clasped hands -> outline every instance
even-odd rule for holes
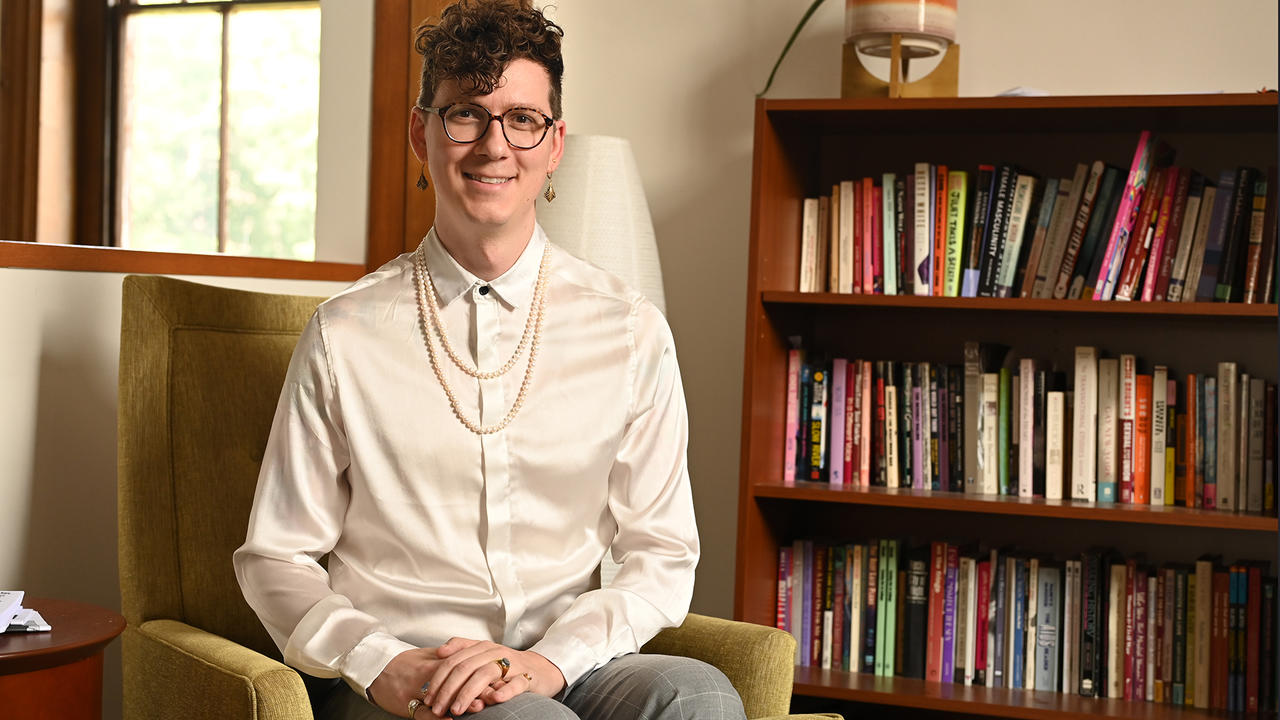
[[[564,677],[555,665],[536,652],[515,650],[492,642],[455,637],[437,648],[423,648],[402,652],[393,659],[369,687],[369,696],[379,707],[397,716],[414,717],[418,720],[428,717],[443,718],[479,711],[486,707],[504,702],[523,692],[534,692],[548,697],[555,696],[564,686]]]

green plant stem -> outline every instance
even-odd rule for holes
[[[776,74],[780,66],[793,44],[797,36],[817,9],[823,4],[824,0],[814,0],[802,17],[786,43],[780,55],[775,63],[767,80],[766,85],[755,97],[762,97],[769,90]]]

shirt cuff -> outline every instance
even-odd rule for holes
[[[343,657],[340,667],[340,671],[348,685],[356,692],[367,697],[367,689],[382,672],[390,661],[402,652],[418,648],[384,632],[375,632],[365,637]]]
[[[555,636],[549,634],[529,649],[544,657],[558,668],[564,677],[566,690],[570,688],[581,678],[599,665],[592,649],[574,636],[566,634],[559,634]]]

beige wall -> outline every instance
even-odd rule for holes
[[[553,17],[566,28],[565,116],[571,133],[622,135],[632,142],[647,193],[664,269],[668,315],[675,334],[691,416],[690,462],[704,551],[693,609],[727,617],[732,611],[747,242],[754,96],[808,2],[769,0],[553,0]],[[991,95],[1015,86],[1031,86],[1056,94],[1245,91],[1277,86],[1277,12],[1274,0],[1231,0],[1208,7],[1202,0],[1076,0],[960,0],[958,40],[962,47],[960,92],[967,95]],[[838,97],[844,3],[832,0],[822,6],[799,37],[770,91],[770,97]]]
[[[646,188],[663,259],[668,312],[678,345],[692,422],[691,464],[704,551],[693,608],[713,615],[731,615],[753,99],[804,5],[800,0],[556,0],[554,16],[567,27],[565,105],[571,132],[620,135],[631,139]],[[0,268],[0,498],[0,586],[118,606],[114,526],[116,376],[121,276]],[[1205,3],[1189,0],[1047,2],[1043,0],[961,0],[961,92],[986,95],[1018,84],[1063,93],[1243,91],[1276,86],[1276,4],[1268,0],[1233,0],[1215,5],[1216,22],[1206,21]],[[367,119],[350,107],[367,103],[367,69],[323,76],[322,95],[336,74],[345,74],[353,86],[322,98],[319,236],[333,228],[323,257],[356,262],[364,225]],[[843,4],[835,0],[823,7],[799,39],[770,94],[774,97],[817,97],[838,95]],[[343,47],[356,68],[367,68],[368,4],[326,0],[325,51]],[[326,294],[339,288],[333,283],[204,279],[209,282],[266,291]],[[107,718],[119,717],[119,649],[114,647],[107,666]],[[355,14],[344,23],[333,23],[334,6]],[[1089,45],[1111,47],[1084,52],[1083,37],[1104,38]],[[335,106],[352,114],[335,118]]]

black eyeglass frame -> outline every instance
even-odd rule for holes
[[[539,146],[545,139],[549,131],[554,125],[554,119],[539,111],[529,108],[514,108],[500,114],[493,114],[486,108],[475,103],[457,102],[438,107],[426,107],[415,103],[416,108],[424,112],[437,115],[441,118],[442,125],[448,138],[458,144],[471,144],[479,141],[486,135],[492,123],[496,119],[501,127],[504,140],[513,148],[523,150],[530,150]],[[485,113],[488,117],[483,130],[475,139],[467,141],[459,140],[451,134],[444,116],[449,109],[459,105],[464,105],[477,108]],[[542,135],[533,145],[525,146],[518,145],[512,142],[506,132],[504,116],[512,112],[535,113],[541,116],[544,120],[544,127]]]

